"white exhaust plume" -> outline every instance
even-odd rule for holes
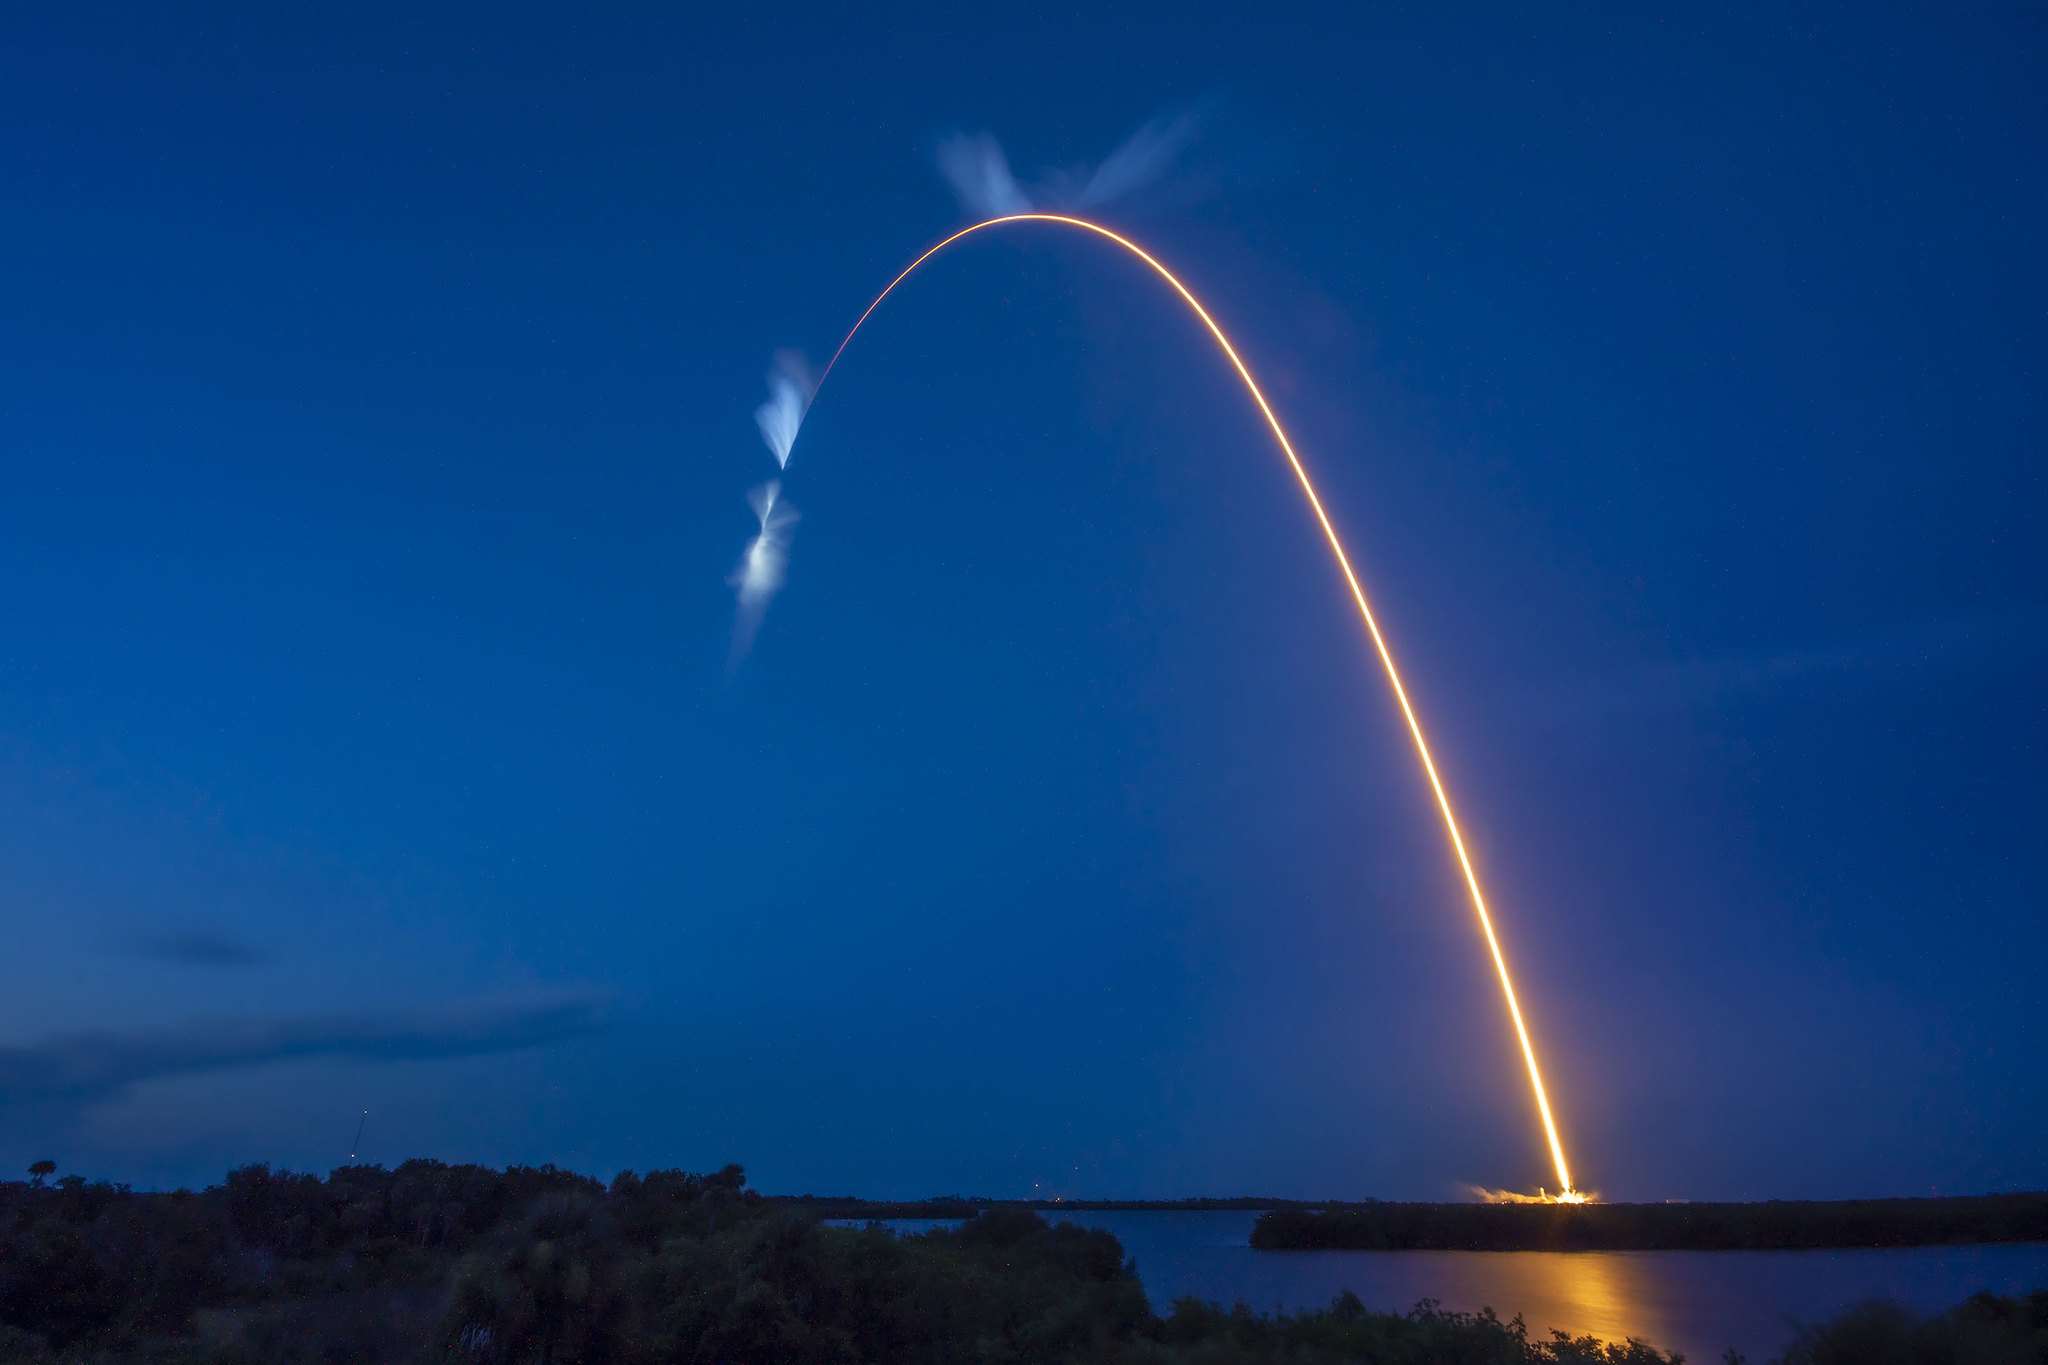
[[[768,379],[770,398],[756,410],[755,417],[765,442],[781,468],[787,468],[792,448],[818,384],[804,357],[796,350],[777,351]]]
[[[730,663],[735,665],[748,653],[770,602],[784,584],[792,529],[801,515],[782,499],[780,482],[772,480],[749,491],[748,500],[759,520],[759,533],[749,542],[740,563],[726,581],[736,589],[738,609]]]
[[[1030,211],[1032,202],[1015,180],[1002,149],[991,134],[983,133],[978,135],[954,134],[941,141],[937,155],[941,172],[951,184],[964,209],[983,218]]]
[[[1076,198],[1078,205],[1094,207],[1126,198],[1162,179],[1200,133],[1200,122],[1193,112],[1185,112],[1173,116],[1159,115],[1145,124],[1096,168]]]
[[[1202,129],[1196,113],[1185,112],[1152,118],[1097,166],[1045,172],[1029,191],[1018,182],[999,143],[990,133],[957,133],[942,139],[937,152],[938,165],[965,209],[982,219],[1032,211],[1034,207],[1092,208],[1122,200],[1153,186],[1168,174]],[[776,479],[748,494],[761,526],[727,582],[737,591],[738,608],[731,661],[736,666],[749,651],[770,603],[785,583],[791,531],[799,515],[781,499],[781,483]],[[779,469],[785,471],[819,381],[800,352],[778,351],[768,377],[769,397],[755,412],[757,426]]]
[[[1580,1204],[1600,1202],[1598,1192],[1581,1190],[1567,1190],[1558,1195],[1551,1195],[1541,1187],[1534,1195],[1505,1189],[1495,1189],[1480,1185],[1472,1184],[1466,1186],[1467,1191],[1480,1203],[1525,1205],[1534,1204]]]
[[[939,167],[964,209],[982,219],[1030,211],[1036,208],[1094,208],[1126,199],[1162,180],[1200,134],[1202,120],[1192,111],[1152,118],[1096,167],[1047,170],[1028,190],[1017,181],[999,143],[990,133],[954,134],[941,141],[937,156]]]

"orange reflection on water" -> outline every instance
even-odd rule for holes
[[[1491,1306],[1505,1319],[1521,1314],[1533,1339],[1546,1340],[1552,1329],[1619,1342],[1632,1337],[1662,1346],[1671,1335],[1656,1282],[1634,1252],[1440,1252],[1393,1254],[1430,1258],[1433,1281],[1440,1287],[1430,1294],[1447,1308],[1469,1311]]]

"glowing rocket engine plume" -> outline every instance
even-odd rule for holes
[[[1299,455],[1243,359],[1216,321],[1185,285],[1159,261],[1133,242],[1106,227],[1084,219],[1056,213],[1009,211],[959,230],[925,251],[887,285],[855,322],[819,377],[821,386],[866,320],[900,283],[934,255],[963,238],[986,230],[1017,223],[1044,223],[1077,229],[1114,243],[1149,267],[1185,302],[1207,330],[1242,381],[1281,449],[1346,583],[1400,709],[1432,792],[1486,943],[1524,1059],[1536,1107],[1561,1188],[1560,1195],[1546,1197],[1562,1202],[1581,1202],[1587,1197],[1574,1188],[1531,1038],[1475,870],[1421,726],[1349,557]],[[763,513],[763,540],[769,533],[768,515]]]
[[[1534,1195],[1505,1189],[1492,1189],[1482,1186],[1468,1186],[1471,1193],[1480,1203],[1499,1204],[1576,1204],[1598,1202],[1597,1193],[1568,1189],[1555,1196],[1541,1189]]]
[[[747,497],[759,521],[759,533],[749,542],[741,561],[726,582],[737,590],[738,612],[730,662],[735,665],[748,653],[770,601],[784,584],[791,530],[801,515],[780,498],[781,484],[772,480],[750,491]]]
[[[770,398],[756,410],[755,417],[765,442],[781,468],[787,468],[792,448],[817,386],[801,353],[785,350],[778,351],[768,379]]]

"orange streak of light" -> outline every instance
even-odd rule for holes
[[[1373,615],[1359,579],[1299,455],[1243,359],[1214,318],[1178,278],[1143,248],[1108,228],[1080,218],[1050,213],[1026,213],[1000,216],[963,228],[925,251],[884,288],[853,325],[819,377],[821,385],[862,325],[894,288],[930,258],[954,242],[986,229],[1019,222],[1051,222],[1094,233],[1125,249],[1155,271],[1192,309],[1240,376],[1285,455],[1350,590],[1399,705],[1435,798],[1491,955],[1526,1064],[1534,1096],[1563,1193],[1553,1199],[1574,1203],[1584,1199],[1573,1186],[1532,1041],[1481,888],[1444,786],[1389,649]]]

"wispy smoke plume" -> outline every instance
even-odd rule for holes
[[[1576,1200],[1568,1199],[1561,1201],[1557,1197],[1540,1190],[1535,1195],[1504,1189],[1495,1189],[1479,1185],[1466,1185],[1467,1190],[1478,1202],[1490,1204],[1555,1204],[1561,1202],[1599,1202],[1598,1192],[1578,1191]]]
[[[781,468],[787,467],[793,445],[816,388],[816,381],[800,351],[778,351],[768,378],[770,398],[756,410],[755,417],[765,442]]]
[[[750,491],[747,497],[759,520],[759,532],[749,543],[738,566],[726,580],[737,592],[738,612],[728,668],[735,667],[749,651],[771,600],[784,584],[791,531],[799,517],[795,509],[781,500],[781,481],[773,480]],[[800,351],[778,350],[768,377],[770,398],[755,411],[756,424],[779,468],[785,469],[818,382]]]
[[[1157,185],[1174,169],[1203,128],[1193,111],[1154,117],[1098,165],[1045,172],[1030,190],[1019,184],[999,143],[990,133],[957,133],[942,140],[937,151],[938,165],[966,210],[983,218],[1031,211],[1034,206],[1092,208],[1123,200]],[[729,666],[734,668],[749,652],[772,598],[784,585],[791,534],[798,514],[781,500],[781,481],[776,479],[749,493],[760,528],[728,581],[737,593],[738,611]],[[780,469],[785,471],[818,382],[799,353],[779,352],[768,378],[769,398],[754,413],[763,438]]]
[[[730,662],[735,665],[748,653],[768,606],[785,581],[791,529],[799,519],[799,512],[781,499],[781,482],[772,480],[750,491],[747,498],[759,521],[759,532],[749,543],[737,568],[726,582],[737,590],[738,612]]]
[[[1161,115],[1146,123],[1096,168],[1075,200],[1082,206],[1096,206],[1124,199],[1160,181],[1194,142],[1202,127],[1195,113],[1185,112],[1171,116]]]
[[[1018,182],[999,143],[990,133],[951,135],[938,148],[938,165],[965,210],[983,218],[1030,211],[1034,208],[1095,208],[1129,198],[1159,183],[1174,168],[1202,131],[1202,120],[1192,111],[1154,117],[1097,166],[1047,170],[1029,190]]]
[[[985,132],[977,135],[955,134],[941,141],[937,155],[941,172],[951,184],[964,209],[983,217],[1030,211],[1032,202],[1015,180],[1002,149],[993,136]]]

